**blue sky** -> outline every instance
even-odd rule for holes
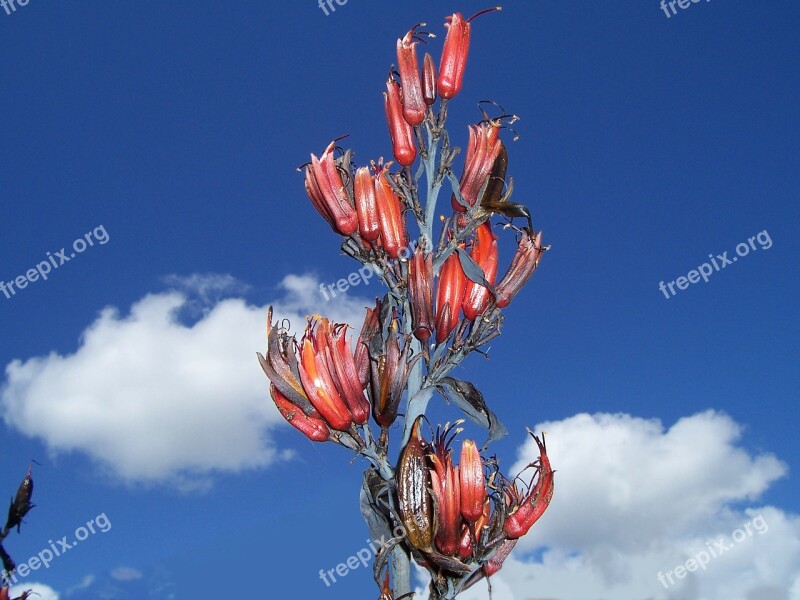
[[[265,306],[271,303],[296,319],[312,311],[355,322],[378,289],[374,282],[326,303],[316,287],[348,275],[356,265],[338,252],[338,240],[308,202],[296,167],[342,134],[360,162],[391,154],[380,93],[399,37],[420,20],[440,35],[445,14],[485,9],[482,2],[345,3],[327,17],[315,2],[123,2],[31,0],[8,15],[0,8],[2,116],[0,120],[0,281],[9,282],[88,234],[94,245],[9,298],[0,295],[3,440],[1,488],[11,495],[34,457],[37,507],[5,545],[19,563],[102,514],[112,524],[25,579],[47,585],[52,598],[265,596],[265,591],[331,599],[376,593],[362,567],[327,589],[317,576],[365,547],[368,534],[355,502],[362,466],[341,449],[308,443],[285,425],[272,406],[254,352],[262,349]],[[698,2],[667,18],[656,0],[506,3],[502,12],[475,20],[465,86],[449,111],[449,133],[463,146],[467,124],[480,119],[475,102],[489,97],[520,116],[518,142],[507,140],[517,200],[527,203],[551,248],[532,283],[507,310],[506,324],[487,361],[474,356],[461,372],[479,385],[511,433],[493,448],[509,470],[533,457],[523,427],[546,429],[560,481],[553,506],[497,580],[495,598],[800,598],[800,492],[794,478],[799,456],[793,407],[798,387],[797,259],[792,245],[798,223],[800,89],[797,78],[799,6],[790,0]],[[727,535],[760,514],[771,528],[667,590],[655,578],[694,554],[705,538]],[[658,288],[753,238],[746,256],[668,298]],[[451,410],[437,409],[435,417],[456,418]]]

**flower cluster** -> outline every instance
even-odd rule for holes
[[[269,380],[271,397],[284,418],[313,442],[338,442],[371,462],[364,476],[360,509],[376,538],[401,525],[405,535],[396,539],[376,558],[375,575],[384,600],[408,595],[410,558],[431,572],[431,598],[452,598],[481,578],[496,573],[518,539],[542,516],[553,494],[553,474],[543,440],[534,436],[541,454],[526,485],[503,476],[494,458],[484,458],[473,440],[463,441],[458,465],[450,447],[459,429],[456,425],[441,427],[429,443],[420,430],[428,402],[436,392],[463,410],[472,420],[488,429],[489,442],[505,434],[505,429],[475,386],[450,374],[465,357],[499,335],[505,308],[533,276],[546,249],[525,205],[510,201],[514,181],[507,175],[508,153],[501,136],[514,115],[488,116],[469,126],[461,175],[457,178],[453,166],[458,154],[445,127],[448,103],[462,91],[473,20],[456,13],[449,17],[438,73],[432,55],[426,52],[420,69],[416,47],[431,36],[416,25],[396,42],[397,70],[392,69],[385,83],[384,102],[394,161],[374,160],[358,166],[353,150],[340,148],[335,140],[303,167],[306,193],[314,207],[342,240],[342,251],[377,272],[389,291],[368,308],[359,334],[348,335],[349,326],[314,314],[299,339],[284,322],[274,322],[271,308],[267,318],[267,351],[257,356]],[[503,231],[516,236],[514,258],[501,276],[498,247]],[[437,198],[445,183],[450,187],[449,215],[436,215]],[[394,459],[390,457],[390,434],[402,414],[402,437]],[[404,253],[413,234],[419,236],[412,254]],[[525,226],[515,225],[514,218],[526,219]]]
[[[459,465],[453,463],[451,444],[459,430],[449,424],[438,430],[432,443],[428,443],[421,434],[419,416],[412,429],[412,437],[401,453],[397,476],[397,488],[399,515],[415,555],[421,564],[433,564],[438,571],[467,576],[461,589],[465,589],[481,578],[496,573],[519,538],[525,535],[546,510],[552,497],[554,473],[551,467],[543,440],[532,434],[540,450],[540,459],[533,464],[535,484],[532,479],[523,493],[499,471],[496,462],[483,460],[473,439],[462,441]],[[473,569],[472,564],[482,565],[478,572]]]

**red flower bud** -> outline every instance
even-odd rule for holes
[[[407,246],[408,241],[404,217],[400,200],[391,185],[388,172],[384,169],[378,172],[375,177],[374,187],[380,227],[380,245],[393,260],[398,258],[401,250]]]
[[[502,147],[502,143],[499,137],[500,124],[494,121],[469,126],[469,140],[465,158],[464,169],[459,183],[461,197],[470,207],[474,206],[482,190],[486,185]],[[463,206],[453,193],[451,200],[451,204],[454,210],[460,212],[465,212],[468,208]]]
[[[432,289],[433,281],[432,254],[425,251],[424,240],[416,248],[409,265],[408,290],[412,314],[412,324],[414,335],[421,341],[427,341],[434,329],[433,314],[433,302]]]
[[[470,23],[464,20],[461,13],[455,13],[451,16],[447,17],[448,23],[444,24],[447,30],[441,59],[438,82],[438,94],[445,99],[449,99],[455,96],[462,88],[464,72],[468,54],[470,39]]]
[[[412,126],[419,125],[424,119],[426,111],[426,106],[424,102],[416,52],[415,28],[412,28],[403,38],[397,40],[397,59],[401,83],[403,115],[407,123]]]
[[[329,439],[330,431],[327,425],[315,409],[313,415],[306,415],[298,406],[294,404],[276,388],[274,384],[270,384],[270,392],[273,400],[282,416],[294,427],[300,431],[312,441],[323,442]]]
[[[466,290],[467,279],[461,266],[460,259],[455,251],[444,262],[440,270],[437,291],[436,341],[438,345],[446,340],[459,321],[459,315]]]
[[[354,193],[359,225],[359,232],[362,238],[372,243],[376,242],[380,234],[380,227],[373,180],[367,167],[361,167],[356,170],[354,185]]]
[[[453,466],[448,436],[452,428],[447,427],[437,434],[434,446],[434,451],[430,456],[431,463],[434,468],[430,471],[431,481],[431,488],[437,501],[436,505],[438,516],[438,527],[435,539],[436,546],[443,555],[454,555],[458,552],[461,541],[460,484],[459,470],[457,466]]]
[[[543,252],[541,231],[534,237],[530,230],[524,228],[516,253],[508,270],[496,287],[497,297],[497,306],[501,308],[508,306],[513,298],[531,278],[536,270]]]
[[[492,576],[500,570],[505,560],[513,549],[517,542],[517,539],[505,539],[500,545],[490,560],[485,563],[482,568],[484,574],[488,577]]]
[[[432,56],[428,53],[426,53],[423,60],[423,98],[426,105],[431,106],[435,102],[437,94],[436,85],[436,74],[434,62]]]
[[[445,39],[439,72],[438,87],[439,95],[445,99],[451,99],[462,89],[463,77],[468,55],[470,40],[471,21],[482,14],[496,10],[500,10],[499,6],[479,12],[465,21],[461,13],[456,13],[446,18],[448,22],[444,25],[448,30]]]
[[[487,221],[477,228],[477,240],[470,255],[483,271],[486,281],[493,286],[497,274],[498,258],[497,241],[491,229],[491,224]],[[488,289],[478,282],[470,281],[467,286],[466,295],[463,302],[464,317],[471,321],[484,312],[490,301],[490,293]]]
[[[466,521],[473,523],[483,515],[485,502],[487,498],[487,492],[484,479],[483,464],[476,445],[473,440],[465,440],[462,444],[460,463],[460,506],[461,514]]]
[[[352,234],[358,229],[358,219],[356,211],[333,156],[335,142],[331,142],[319,159],[315,155],[311,154],[311,164],[306,167],[306,178],[305,183],[306,191],[314,206],[337,233],[347,237]]]
[[[503,531],[508,538],[515,539],[525,535],[546,510],[552,498],[554,487],[554,472],[551,467],[548,459],[544,442],[531,433],[539,448],[540,454],[539,463],[536,471],[538,478],[536,483],[524,498],[520,499],[517,490],[512,486],[507,491],[510,496],[509,516],[505,520]]]
[[[398,163],[403,166],[409,166],[414,163],[416,156],[416,148],[414,142],[412,129],[403,116],[398,84],[389,76],[386,84],[387,90],[384,94],[386,116],[393,147],[393,154]]]

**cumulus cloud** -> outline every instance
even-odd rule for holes
[[[105,307],[83,333],[76,351],[62,355],[55,352],[9,363],[0,397],[4,421],[24,434],[41,439],[53,452],[81,451],[114,475],[128,482],[157,482],[172,478],[187,486],[207,484],[207,476],[215,471],[232,471],[267,466],[283,453],[270,438],[270,428],[284,423],[268,396],[266,381],[254,355],[264,349],[265,306],[254,306],[241,297],[226,297],[245,288],[228,276],[205,275],[169,279],[178,288],[148,295],[134,303],[126,315],[114,307]],[[307,313],[322,312],[334,319],[359,326],[368,302],[343,295],[323,304],[315,277],[290,275],[280,283],[278,297],[271,300],[278,318],[286,318],[302,330]],[[187,308],[198,318],[189,324],[181,319]]]
[[[658,420],[646,420],[628,415],[580,414],[561,421],[542,423],[535,429],[547,432],[548,453],[556,470],[556,493],[551,507],[492,581],[496,600],[596,600],[613,597],[622,600],[800,600],[800,517],[771,506],[758,505],[758,500],[773,482],[786,474],[788,467],[771,454],[754,454],[741,445],[743,428],[726,415],[710,411],[683,418],[666,430]],[[537,449],[531,439],[520,450],[518,463],[508,471],[515,473],[537,457]],[[709,555],[704,569],[693,563],[694,571],[677,578],[675,568],[701,556]],[[480,584],[464,595],[464,600],[484,599],[487,586]],[[658,582],[658,574],[663,573],[665,583]],[[671,571],[673,584],[665,575]]]

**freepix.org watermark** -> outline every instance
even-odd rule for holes
[[[368,285],[372,277],[377,274],[369,265],[363,265],[359,270],[350,273],[346,278],[339,279],[334,284],[320,284],[320,293],[326,302],[336,297],[337,293],[345,294],[350,288],[363,284]],[[424,239],[426,243],[426,248],[430,248],[433,246],[427,236],[423,235],[419,240],[413,241],[407,246],[400,250],[398,259],[402,261],[406,261],[411,258],[417,245]]]
[[[756,235],[748,238],[746,242],[739,243],[735,249],[736,256],[728,258],[728,251],[716,255],[710,254],[708,255],[711,262],[705,262],[694,269],[688,272],[686,276],[679,276],[674,280],[666,283],[662,281],[657,285],[667,299],[677,294],[676,287],[678,291],[687,289],[690,284],[698,283],[702,279],[704,283],[708,281],[711,275],[735,263],[739,257],[747,256],[751,252],[759,249],[755,242],[764,250],[771,248],[773,243],[766,229]]]
[[[710,540],[706,542],[706,549],[700,551],[683,563],[676,566],[671,570],[665,573],[659,572],[656,577],[666,590],[678,580],[685,578],[689,572],[694,572],[700,569],[705,570],[712,558],[717,558],[732,549],[735,545],[753,537],[755,531],[761,535],[767,532],[769,528],[767,522],[761,514],[734,530],[731,534],[732,544],[728,543],[723,535],[717,540]]]
[[[79,526],[74,532],[74,536],[70,541],[66,535],[56,541],[48,540],[49,546],[19,565],[9,574],[5,569],[0,575],[1,580],[9,585],[17,584],[18,579],[27,577],[30,573],[43,567],[48,568],[53,560],[76,546],[81,542],[87,540],[89,536],[98,533],[107,533],[111,528],[111,522],[104,512],[88,521],[84,526]]]
[[[336,11],[335,5],[344,6],[349,0],[318,0],[318,4],[319,8],[323,11],[326,16]]]
[[[0,7],[2,7],[7,15],[10,15],[17,10],[17,6],[24,7],[28,4],[30,0],[0,0]]]
[[[377,556],[380,551],[391,541],[384,535],[380,539],[374,540],[366,539],[368,546],[363,548],[350,557],[345,561],[328,570],[320,569],[319,574],[320,579],[329,587],[337,581],[336,576],[343,577],[360,566],[367,568],[370,560],[373,556]],[[405,529],[402,524],[398,524],[392,532],[395,538],[405,537],[406,533]]]
[[[47,280],[50,273],[90,247],[94,246],[96,241],[100,246],[106,244],[110,239],[106,230],[102,224],[92,231],[76,239],[72,244],[70,254],[65,247],[54,253],[46,252],[47,258],[17,277],[7,282],[0,280],[0,291],[8,301],[21,290],[27,287],[29,283],[34,283],[40,279]]]
[[[701,0],[661,0],[660,6],[667,18],[677,14],[676,4],[681,10],[687,9],[693,4],[701,2]],[[710,0],[705,0],[705,2],[710,2]]]

